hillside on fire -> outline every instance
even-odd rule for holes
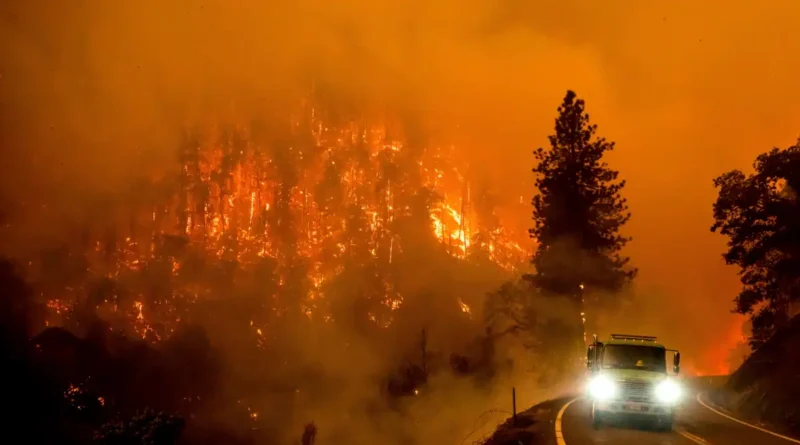
[[[278,441],[299,435],[307,421],[324,424],[324,437],[348,436],[375,417],[374,436],[412,420],[401,418],[406,398],[425,390],[429,378],[447,374],[449,381],[432,387],[441,391],[454,384],[474,388],[469,397],[489,397],[491,376],[498,370],[482,308],[485,294],[516,274],[528,256],[515,235],[500,228],[490,199],[483,190],[472,189],[442,151],[424,146],[405,147],[384,129],[355,121],[333,122],[322,120],[318,109],[306,107],[298,120],[241,127],[232,125],[189,129],[181,146],[176,148],[174,174],[136,182],[125,197],[92,203],[66,239],[23,260],[4,264],[4,297],[16,299],[19,312],[8,321],[28,321],[16,332],[36,335],[27,347],[17,345],[28,366],[52,376],[54,401],[69,393],[54,406],[54,421],[64,426],[61,432],[45,422],[41,431],[61,440],[72,434],[77,440],[120,415],[123,420],[147,408],[182,415],[182,423],[206,425],[209,418],[249,437],[255,435]]]

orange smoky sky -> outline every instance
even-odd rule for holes
[[[140,169],[169,164],[182,125],[196,117],[227,110],[274,113],[313,77],[366,110],[395,108],[450,128],[463,156],[496,187],[496,193],[509,202],[532,196],[532,149],[545,144],[558,104],[569,87],[583,97],[600,134],[618,143],[609,161],[629,183],[625,192],[634,216],[626,231],[635,238],[628,251],[640,270],[636,296],[648,301],[641,314],[648,328],[684,352],[686,364],[703,373],[723,369],[728,351],[739,338],[741,320],[729,313],[739,285],[734,270],[721,261],[725,239],[709,232],[714,176],[733,168],[748,168],[756,155],[774,146],[787,146],[800,134],[799,39],[800,1],[740,1],[414,0],[170,1],[30,0],[4,2],[0,8],[0,113],[3,161],[0,199],[21,194],[59,195],[66,206],[86,193],[121,189]],[[525,212],[507,223],[527,227],[530,215]]]

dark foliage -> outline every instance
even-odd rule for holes
[[[533,170],[536,175],[536,185],[539,193],[532,199],[534,225],[530,233],[539,243],[533,259],[537,273],[530,278],[537,288],[556,295],[579,296],[582,284],[589,289],[616,291],[635,276],[637,270],[628,266],[629,259],[619,253],[630,239],[619,234],[620,229],[630,218],[626,200],[620,194],[625,185],[625,180],[618,180],[618,172],[609,168],[602,156],[614,149],[614,143],[595,136],[597,126],[589,123],[589,115],[584,110],[584,101],[573,92],[568,90],[555,121],[555,134],[549,136],[550,149],[539,148],[533,152],[538,164]]]
[[[95,441],[102,445],[170,445],[176,443],[185,425],[184,419],[174,415],[169,415],[162,412],[157,413],[149,409],[136,415],[128,421],[116,421],[105,424],[95,435]]]
[[[4,402],[15,408],[9,412],[5,434],[25,438],[28,443],[78,444],[91,442],[93,437],[105,444],[173,444],[178,440],[185,425],[184,418],[190,416],[202,419],[206,403],[210,403],[218,386],[219,362],[204,330],[190,325],[181,329],[157,349],[140,339],[133,340],[110,330],[107,324],[96,319],[90,324],[84,337],[80,338],[62,328],[50,328],[32,337],[40,309],[31,297],[31,292],[12,262],[3,259],[0,263],[0,352],[4,358],[4,373],[7,383]],[[156,413],[153,409],[165,410],[176,414]],[[184,443],[203,443],[200,436],[197,441]],[[112,419],[131,419],[121,422]]]
[[[55,383],[46,378],[44,370],[34,365],[32,360],[33,349],[28,339],[32,331],[32,320],[37,308],[32,302],[30,291],[17,272],[16,265],[6,260],[0,260],[0,331],[0,354],[3,358],[4,377],[7,384],[4,393],[4,403],[13,409],[7,410],[4,433],[12,437],[25,437],[31,443],[56,443],[75,443],[63,438],[66,427],[61,420],[68,410],[61,388]]]
[[[743,288],[735,300],[735,313],[750,314],[753,326],[751,346],[758,349],[778,328],[786,324],[790,315],[790,305],[797,301],[800,289],[800,209],[797,192],[800,182],[800,142],[784,150],[776,148],[758,156],[754,164],[754,173],[746,176],[741,170],[734,170],[721,175],[714,180],[715,187],[719,189],[719,195],[713,207],[714,223],[710,229],[728,237],[728,250],[723,256],[727,264],[736,265],[742,268],[739,273]]]

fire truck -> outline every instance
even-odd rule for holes
[[[587,365],[590,375],[586,389],[588,398],[592,401],[592,420],[594,428],[598,428],[608,420],[621,417],[646,419],[656,421],[662,430],[671,430],[674,421],[675,413],[684,390],[677,379],[680,369],[680,352],[666,347],[658,342],[656,337],[635,335],[612,334],[610,340],[599,342],[595,334],[587,352]],[[667,357],[672,354],[672,373],[668,372]]]

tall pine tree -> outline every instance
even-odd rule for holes
[[[618,180],[618,172],[610,169],[603,159],[604,154],[614,149],[614,143],[596,136],[596,125],[591,124],[582,99],[578,99],[574,91],[567,91],[555,122],[555,134],[549,136],[550,149],[538,148],[534,153],[537,164],[533,171],[536,175],[536,186],[539,192],[532,200],[534,225],[529,234],[539,242],[533,258],[536,273],[528,278],[542,294],[568,297],[576,306],[576,321],[569,330],[574,332],[580,328],[581,320],[577,313],[584,312],[584,295],[608,295],[618,291],[636,275],[636,269],[629,266],[629,258],[622,256],[621,251],[630,239],[619,234],[620,229],[630,218],[626,199],[620,195],[626,181]]]

